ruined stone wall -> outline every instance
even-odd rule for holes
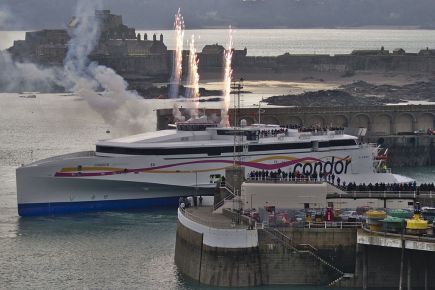
[[[311,71],[316,72],[344,72],[349,71],[372,72],[409,72],[430,73],[435,72],[435,57],[431,56],[411,55],[349,55],[296,55],[287,54],[279,56],[273,56],[267,57],[255,56],[239,57],[233,61],[234,70],[240,73],[247,71],[249,72],[256,71],[270,70],[276,73],[303,71],[307,72]],[[209,66],[216,66],[216,63],[211,61],[214,56],[203,56],[202,70],[206,70]]]
[[[136,56],[114,57],[106,57],[96,56],[91,60],[97,61],[99,64],[107,66],[115,70],[118,74],[123,75],[165,75],[169,74],[169,68],[168,59],[166,54],[150,54],[152,55]]]

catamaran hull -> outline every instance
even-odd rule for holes
[[[195,187],[180,186],[143,182],[137,182],[114,180],[82,179],[55,178],[53,177],[27,177],[17,173],[17,187],[19,196],[21,197],[18,203],[18,212],[20,216],[53,215],[80,212],[146,208],[176,206],[180,196],[188,196],[195,192]],[[198,188],[198,194],[211,195],[214,193],[215,187]]]
[[[60,214],[86,211],[140,208],[177,205],[180,196],[188,196],[197,193],[201,195],[212,195],[216,189],[216,183],[223,174],[226,168],[233,166],[233,156],[181,156],[93,156],[84,152],[71,155],[58,156],[52,159],[44,160],[18,168],[16,172],[18,208],[19,215],[26,216]],[[369,148],[346,150],[333,150],[322,152],[259,152],[255,154],[247,153],[239,163],[245,167],[246,175],[253,171],[275,171],[279,169],[286,172],[305,172],[308,176],[312,172],[325,171],[338,177],[347,182],[373,182],[373,180],[393,183],[398,181],[393,174],[380,175],[373,172],[370,156],[372,154]]]

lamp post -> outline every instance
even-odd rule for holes
[[[195,181],[196,179],[195,186],[195,196],[199,195],[198,194],[198,173],[199,172],[195,171]]]
[[[250,203],[251,205],[250,207],[252,210],[253,206],[253,195],[255,194],[251,193],[250,196]]]
[[[263,110],[261,110],[261,103],[264,102],[264,97],[262,97],[262,99],[258,101],[258,105],[256,104],[253,105],[258,106],[258,124],[261,124],[261,113],[265,111]]]

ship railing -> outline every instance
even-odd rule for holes
[[[43,159],[31,163],[28,165],[36,165],[45,163],[53,161],[70,159],[82,157],[91,157],[95,156],[95,151],[83,151],[79,152],[76,152],[62,155],[56,156],[51,157]]]
[[[279,183],[300,184],[321,184],[326,181],[322,180],[313,178],[292,178],[288,177],[284,178],[269,178],[265,177],[265,178],[261,177],[255,178],[249,177],[244,181],[247,183],[271,183],[271,184],[275,183]]]
[[[214,205],[214,210],[216,210],[225,204],[225,200],[226,201],[230,200],[235,199],[233,198],[237,196],[231,191],[228,191],[228,195],[223,199]]]
[[[406,199],[427,198],[431,199],[435,198],[435,192],[431,191],[346,191],[345,189],[339,188],[347,193],[327,193],[327,199],[340,198],[350,198],[354,199],[361,198],[370,198],[391,199]]]
[[[342,135],[344,134],[344,130],[331,130],[327,129],[329,130],[317,130],[311,131],[311,135],[313,136],[317,136],[332,135]]]
[[[374,143],[361,143],[358,145],[362,148],[371,148],[376,149],[380,146],[378,144]]]
[[[309,229],[314,228],[322,228],[326,229],[331,228],[337,229],[354,228],[362,228],[363,226],[363,222],[353,222],[333,221],[326,221],[322,222],[305,222],[305,223],[304,227]]]

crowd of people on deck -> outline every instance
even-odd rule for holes
[[[306,127],[301,125],[289,124],[291,125],[287,125],[280,127],[282,128],[274,129],[264,129],[260,131],[260,136],[261,138],[270,137],[275,137],[281,134],[287,135],[289,129],[297,129],[299,133],[300,132],[317,132],[338,131],[342,131],[345,129],[341,127],[324,127],[318,126],[312,125],[314,126]]]
[[[288,131],[288,129],[280,128],[278,129],[273,129],[261,130],[260,132],[260,136],[261,138],[270,137],[275,137],[279,135],[277,134],[282,134],[287,135]]]
[[[342,131],[345,129],[342,127],[332,127],[334,126],[328,127],[323,127],[315,125],[308,127],[307,127],[300,125],[292,124],[290,124],[282,127],[284,127],[287,129],[296,129],[300,132],[311,132],[315,131],[319,132],[336,131]]]
[[[366,183],[356,184],[355,182],[347,183],[341,180],[340,177],[333,174],[327,174],[314,172],[313,174],[309,175],[304,174],[299,171],[293,172],[286,172],[279,169],[275,171],[259,170],[251,171],[248,175],[248,180],[263,181],[296,181],[294,182],[305,181],[318,182],[322,181],[327,182],[345,191],[375,191],[373,192],[380,191],[380,192],[387,191],[391,192],[408,191],[424,192],[435,191],[435,187],[434,183],[424,183],[417,185],[415,181],[408,183],[379,183],[371,184],[373,183],[365,184]]]

